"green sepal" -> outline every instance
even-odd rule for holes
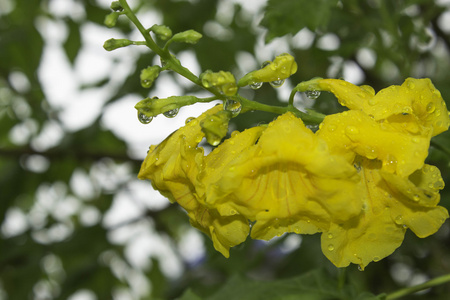
[[[121,13],[119,12],[113,11],[115,12],[112,12],[105,17],[104,24],[108,27],[110,28],[115,26],[117,22],[118,18]]]
[[[154,24],[149,30],[153,32],[157,35],[157,37],[164,41],[170,39],[172,36],[172,32],[170,28],[164,25],[158,25]]]
[[[289,54],[285,53],[278,56],[271,62],[262,68],[258,70],[253,71],[247,74],[239,80],[238,85],[240,87],[255,83],[264,82],[269,82],[283,80],[289,77],[295,73],[298,68],[297,64],[294,59],[294,57]]]
[[[147,98],[142,100],[135,105],[135,107],[138,111],[138,112],[143,114],[149,117],[153,117],[171,110],[178,109],[182,107],[187,105],[191,105],[200,102],[198,98],[194,96],[171,96],[171,97],[159,99],[157,98]]]
[[[221,71],[217,72],[213,72],[208,70],[200,75],[200,77],[202,84],[205,88],[215,87],[223,94],[227,96],[232,96],[236,94],[238,89],[236,84],[236,80],[234,76],[229,72]]]
[[[215,146],[219,145],[221,141],[226,135],[228,131],[228,125],[230,120],[232,116],[232,111],[222,110],[218,112],[201,121],[200,124],[202,132],[204,133],[207,141],[210,145]]]
[[[141,71],[140,76],[141,86],[145,88],[149,88],[151,87],[153,83],[159,75],[161,68],[161,67],[157,65],[155,66],[150,66],[146,68]]]
[[[104,42],[103,48],[108,51],[110,51],[114,50],[118,48],[125,47],[130,45],[134,43],[133,42],[127,39],[116,39],[112,38]]]
[[[174,35],[169,41],[170,42],[186,43],[195,44],[202,38],[202,34],[194,30],[186,30],[188,31],[181,32]]]
[[[123,8],[119,1],[113,1],[110,6],[111,9],[115,11],[122,11],[123,9]]]

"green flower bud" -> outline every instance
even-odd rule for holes
[[[110,51],[114,50],[118,48],[125,47],[131,45],[133,42],[129,40],[125,39],[116,39],[112,38],[106,41],[105,41],[103,46],[105,50]]]
[[[228,131],[228,125],[231,118],[232,113],[227,110],[222,110],[208,117],[200,122],[201,129],[205,135],[207,141],[210,145],[215,146],[219,145],[221,141],[226,135]]]
[[[171,42],[188,43],[192,44],[196,44],[202,37],[202,35],[194,30],[186,30],[188,31],[181,32],[176,34],[172,37]]]
[[[135,107],[138,111],[138,113],[144,115],[148,117],[153,117],[162,114],[167,113],[174,110],[178,111],[178,109],[184,106],[193,104],[198,102],[200,100],[194,96],[171,96],[171,97],[159,99],[155,97],[156,98],[147,98],[137,103]]]
[[[297,71],[298,66],[293,57],[289,54],[285,53],[278,56],[274,59],[274,61],[269,63],[259,70],[253,71],[247,74],[238,81],[238,86],[244,86],[250,84],[264,82],[271,82],[283,80],[289,77]]]
[[[220,92],[227,96],[232,96],[236,94],[237,90],[236,81],[234,76],[229,72],[221,71],[217,72],[213,72],[209,70],[201,74],[200,77],[203,86],[207,88],[214,87],[218,88]]]
[[[161,68],[160,66],[151,66],[144,69],[142,70],[140,74],[140,79],[142,87],[146,88],[150,88],[151,87],[153,83],[159,75]]]
[[[115,11],[109,14],[105,17],[104,23],[106,26],[110,28],[115,26],[118,18],[120,14],[120,13]]]
[[[113,1],[110,6],[111,9],[115,11],[122,11],[123,9],[123,8],[119,1]]]
[[[170,28],[166,26],[162,25],[153,25],[150,29],[150,31],[154,32],[160,39],[165,41],[172,37],[172,32]]]

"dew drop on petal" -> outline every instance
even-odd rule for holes
[[[313,100],[315,100],[320,96],[321,92],[317,90],[307,90],[309,91],[305,91],[306,96],[310,99]]]
[[[249,86],[253,89],[255,90],[261,88],[261,87],[263,83],[261,82],[254,82],[249,85]]]
[[[427,104],[426,111],[428,113],[433,113],[435,111],[435,107],[434,103],[430,102]]]
[[[328,235],[327,235],[329,239],[332,239],[333,238],[333,234],[332,233],[328,233]]]
[[[326,248],[330,251],[334,251],[334,249],[335,249],[333,244],[328,245],[328,248]]]
[[[345,130],[348,135],[354,135],[359,133],[359,130],[354,126],[347,126]]]
[[[395,219],[394,221],[395,223],[400,225],[403,224],[403,219],[402,215],[398,215]]]
[[[143,113],[138,111],[138,120],[143,124],[149,124],[153,119],[153,117],[151,116],[147,116],[147,115]]]
[[[168,118],[172,118],[176,116],[178,114],[179,110],[180,109],[177,108],[170,110],[163,113],[164,116]]]
[[[369,105],[374,106],[377,104],[377,100],[375,98],[371,98],[368,102]]]
[[[271,80],[270,85],[275,88],[281,87],[284,83],[286,81],[283,79],[279,80],[272,81]]]
[[[194,117],[190,117],[186,119],[185,122],[186,125],[191,122],[191,121],[195,119]]]

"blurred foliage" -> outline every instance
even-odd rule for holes
[[[287,291],[301,291],[304,287],[336,290],[338,272],[321,253],[318,236],[304,236],[294,251],[284,251],[290,236],[284,236],[269,243],[249,241],[231,250],[231,258],[225,259],[212,248],[212,243],[205,238],[206,253],[201,261],[194,263],[184,260],[179,245],[188,225],[187,217],[175,206],[159,209],[143,208],[142,217],[113,227],[105,226],[102,220],[117,195],[128,190],[141,164],[129,154],[129,145],[100,123],[102,114],[84,128],[74,131],[66,129],[60,108],[50,103],[39,74],[46,42],[36,25],[44,20],[55,20],[66,32],[62,46],[69,63],[74,66],[83,48],[89,46],[83,36],[83,26],[89,24],[104,28],[103,20],[110,11],[103,1],[85,0],[67,1],[74,7],[81,7],[81,13],[60,14],[53,10],[58,0],[24,1],[3,0],[0,4],[0,283],[0,299],[68,299],[76,293],[89,291],[92,299],[217,299],[233,298],[248,299],[258,294],[258,299],[295,299]],[[359,74],[358,84],[369,84],[377,90],[401,82],[407,77],[430,77],[449,105],[450,85],[447,73],[450,68],[450,27],[442,20],[448,20],[450,5],[448,1],[402,0],[389,1],[377,0],[308,1],[268,0],[264,11],[248,12],[238,1],[222,0],[177,1],[173,0],[136,0],[131,3],[140,9],[138,16],[151,12],[160,13],[162,22],[176,32],[192,29],[204,33],[204,38],[196,46],[174,45],[173,54],[188,50],[195,54],[202,69],[233,71],[239,79],[243,71],[238,64],[238,53],[248,53],[261,63],[263,59],[257,55],[265,40],[270,46],[285,41],[299,64],[299,71],[289,79],[294,84],[317,76],[340,78]],[[362,273],[353,266],[347,268],[348,297],[355,299],[372,299],[374,295],[390,292],[420,280],[450,273],[450,227],[448,221],[436,235],[421,240],[409,233],[402,246],[392,256],[371,265]],[[138,224],[151,227],[171,248],[181,262],[182,274],[175,278],[163,270],[164,259],[158,256],[148,258],[149,264],[136,269],[127,253],[127,244],[110,238],[115,232]],[[155,89],[145,90],[139,84],[139,71],[154,63],[154,53],[140,52],[131,68],[104,106],[130,94],[149,96]],[[428,162],[440,167],[445,183],[450,183],[450,133],[446,132],[432,140]],[[286,102],[273,88],[265,85],[260,91],[246,91],[261,103],[281,104]],[[242,129],[256,123],[273,119],[273,114],[250,113],[233,119],[236,127]],[[331,95],[322,95],[311,106],[324,114],[343,110]],[[413,296],[409,299],[447,299],[450,288],[447,284]],[[56,144],[40,145],[36,140],[46,135],[48,125],[56,126],[62,132]],[[92,192],[87,196],[73,183],[80,173],[89,180]],[[111,76],[78,88],[94,90],[110,83],[115,77]],[[132,34],[133,28],[128,20],[120,19],[116,29],[123,35]],[[448,186],[442,193],[441,205],[450,208],[450,190]],[[151,283],[149,291],[137,292],[141,278]],[[85,210],[96,212],[99,216],[88,223],[83,216]],[[67,213],[60,207],[65,200],[77,208]],[[184,93],[197,92],[199,87],[183,85]],[[272,280],[260,291],[256,280]],[[276,288],[285,291],[276,298],[271,294]],[[304,299],[337,299],[335,294],[325,297]],[[153,25],[152,20],[144,19],[144,24]]]

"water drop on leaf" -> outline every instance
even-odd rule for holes
[[[172,118],[176,116],[178,113],[179,109],[177,108],[170,110],[163,113],[164,116],[168,118]]]
[[[309,90],[305,92],[306,96],[310,99],[313,100],[315,100],[320,96],[321,92],[317,90]]]
[[[224,105],[224,110],[226,110],[232,112],[232,116],[235,116],[239,114],[241,110],[242,107],[240,103],[237,101],[229,99],[227,99]]]
[[[263,83],[261,82],[254,82],[250,84],[250,86],[251,88],[256,90],[257,89],[261,88],[261,87]]]
[[[275,88],[281,87],[284,84],[285,80],[283,79],[279,80],[278,80],[270,82],[270,85]]]
[[[153,119],[153,117],[152,116],[148,116],[141,112],[138,112],[138,120],[143,124],[149,124]]]

